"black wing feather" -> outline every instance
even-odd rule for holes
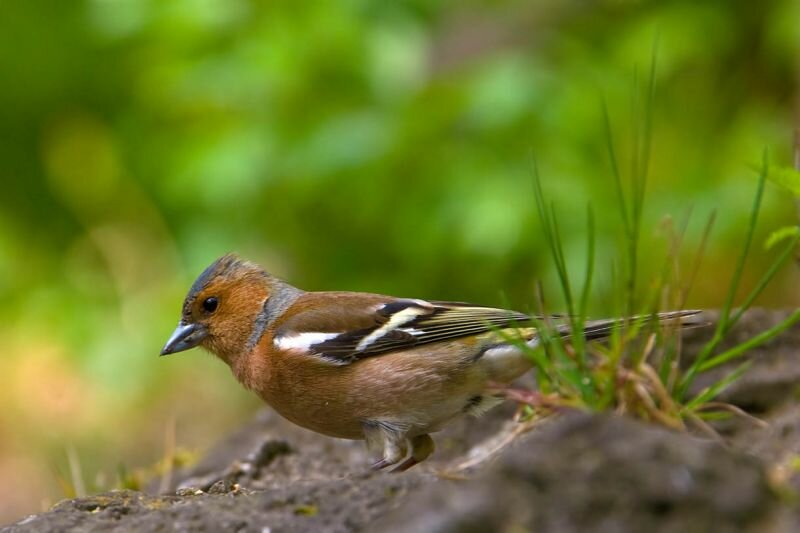
[[[362,358],[379,355],[398,350],[484,333],[496,329],[516,326],[530,321],[530,316],[517,312],[494,308],[480,307],[464,303],[444,302],[422,302],[418,300],[397,300],[384,305],[376,313],[380,318],[375,327],[344,333],[334,338],[313,345],[309,348],[313,353],[341,364],[346,364]],[[391,319],[404,311],[409,315],[409,319],[401,322],[395,326],[391,325]],[[370,335],[375,335],[375,338],[368,341]]]

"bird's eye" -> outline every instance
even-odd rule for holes
[[[202,306],[205,311],[209,313],[213,313],[217,309],[218,305],[218,298],[214,297],[209,297],[203,301]]]

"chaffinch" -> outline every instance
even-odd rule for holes
[[[303,427],[332,437],[366,440],[368,445],[382,450],[382,458],[372,466],[377,469],[395,466],[394,471],[404,470],[426,459],[435,449],[430,435],[461,414],[479,414],[503,400],[493,391],[497,384],[508,384],[531,368],[530,358],[507,335],[512,335],[535,347],[538,341],[535,328],[519,326],[532,320],[524,313],[467,304],[410,299],[355,292],[305,292],[271,275],[258,266],[229,253],[211,264],[195,281],[184,301],[180,323],[161,351],[162,356],[202,345],[229,365],[235,377],[287,419]],[[605,337],[620,319],[589,321],[584,329],[587,340]],[[697,312],[681,311],[657,315],[660,321],[678,321]],[[560,333],[569,336],[566,325]]]

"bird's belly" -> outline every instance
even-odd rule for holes
[[[364,425],[380,421],[403,429],[410,436],[436,431],[461,414],[469,411],[486,389],[486,377],[477,365],[456,364],[452,357],[440,362],[427,360],[421,365],[413,353],[406,352],[397,356],[390,354],[362,360],[347,366],[335,366],[323,363],[312,369],[308,363],[273,369],[269,386],[256,392],[280,414],[297,425],[329,436],[351,439],[364,439]]]
[[[307,388],[302,384],[296,384],[291,392],[283,395],[279,398],[264,398],[278,413],[292,422],[307,429],[332,437],[357,440],[364,439],[363,414],[365,407],[352,402],[343,402],[337,399],[324,396],[306,394]]]
[[[368,422],[383,422],[393,426],[406,428],[409,436],[434,432],[440,430],[449,422],[461,415],[470,413],[479,401],[487,403],[486,398],[476,393],[469,395],[460,394],[438,402],[421,404],[412,398],[400,409],[391,409],[367,400],[359,401],[344,401],[309,399],[293,395],[284,395],[280,398],[270,397],[262,398],[282,416],[301,427],[332,437],[357,440],[365,439],[364,428]]]

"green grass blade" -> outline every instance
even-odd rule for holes
[[[737,262],[736,267],[726,299],[722,310],[721,319],[717,327],[724,332],[728,326],[728,320],[733,303],[743,272],[747,257],[749,253],[759,214],[765,186],[768,175],[768,165],[767,152],[765,151],[763,155],[762,169],[759,175],[758,183],[754,199],[747,231],[742,251]]]
[[[574,320],[575,313],[571,285],[569,279],[569,275],[566,264],[558,222],[553,205],[551,203],[550,211],[552,238],[554,244],[553,249],[553,254],[556,264],[560,281],[568,312],[570,316],[570,321]]]
[[[747,256],[748,256],[760,210],[763,193],[768,173],[768,159],[766,149],[763,155],[762,166],[751,210],[751,214],[742,250],[737,262],[720,317],[712,339],[706,344],[681,380],[678,389],[678,399],[683,398],[700,368],[729,331],[729,318],[735,296],[740,282]]]
[[[739,308],[729,321],[729,328],[736,324],[746,310],[750,308],[754,300],[759,296],[781,268],[785,265],[788,260],[793,257],[792,253],[795,249],[800,236],[792,237],[792,239],[777,258],[770,266]]]
[[[576,351],[580,368],[592,382],[592,386],[594,389],[594,379],[591,372],[587,372],[586,357],[586,351],[587,347],[584,335],[584,326],[587,319],[587,313],[588,303],[593,281],[594,269],[595,247],[595,232],[594,215],[590,205],[587,205],[587,259],[584,280],[577,314],[573,323],[574,333],[573,346]]]
[[[788,317],[775,326],[720,354],[704,362],[699,368],[699,372],[704,372],[743,355],[748,351],[753,349],[770,340],[796,323],[800,320],[800,310],[796,310]]]
[[[627,204],[625,195],[617,156],[613,141],[613,135],[610,115],[606,101],[603,98],[603,106],[606,142],[614,180],[615,190],[620,208],[620,212],[626,237],[631,234],[631,224],[629,220]]]
[[[735,370],[710,386],[704,389],[683,407],[683,412],[689,412],[694,410],[715,398],[725,389],[741,377],[749,368],[752,364],[752,361],[746,361],[738,366]]]
[[[561,245],[557,222],[553,209],[546,204],[536,161],[532,161],[533,175],[534,195],[538,214],[547,245],[554,260],[562,291],[564,295],[567,307],[567,311],[570,316],[574,316],[574,312],[571,288],[564,258],[563,249]]]

